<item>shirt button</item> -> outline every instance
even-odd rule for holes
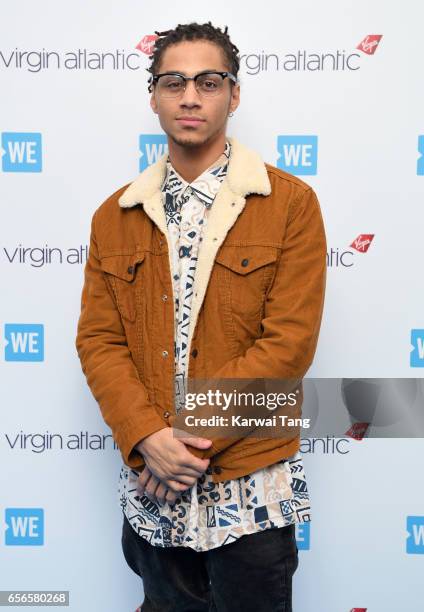
[[[245,267],[248,265],[249,261],[247,258],[245,260],[244,258],[241,262],[241,264],[244,268]]]
[[[192,350],[191,354],[193,358],[196,358],[198,353],[198,351],[196,348]]]
[[[163,350],[162,353],[162,355],[165,359],[168,355],[168,351],[167,350]]]
[[[222,470],[221,466],[214,466],[213,470],[215,472],[213,473],[219,474],[223,471]]]
[[[170,412],[169,411],[165,411],[163,414],[164,417],[167,418],[170,416]]]
[[[133,266],[129,266],[127,269],[127,271],[129,274],[133,274],[134,270],[134,267]]]
[[[169,297],[165,294],[162,295],[162,300],[165,302],[168,298]]]

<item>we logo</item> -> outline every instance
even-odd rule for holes
[[[163,155],[167,152],[168,148],[167,142],[167,138],[165,134],[141,134],[139,138],[139,148],[140,152],[139,171],[141,172],[154,163]]]
[[[410,354],[410,367],[424,367],[424,329],[411,329],[411,346],[412,346]]]
[[[419,157],[417,161],[417,175],[422,176],[424,176],[424,135],[419,135],[418,138],[418,149]]]
[[[407,529],[406,550],[407,554],[424,554],[424,516],[407,516]]]
[[[5,545],[10,546],[40,546],[44,544],[44,510],[41,508],[7,508],[5,511],[5,521],[6,525],[5,538]]]
[[[308,522],[296,523],[296,543],[299,550],[310,550],[310,521]]]
[[[44,326],[41,324],[5,324],[5,361],[44,361]]]
[[[2,170],[5,172],[42,172],[42,140],[41,133],[7,132],[3,132],[1,138]]]
[[[285,171],[295,175],[317,175],[318,136],[310,136],[290,135],[279,135],[277,138],[277,149],[280,156],[277,160],[277,167]]]

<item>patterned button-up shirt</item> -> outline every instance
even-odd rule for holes
[[[121,469],[119,481],[119,493],[121,506],[130,523],[137,533],[151,544],[160,547],[183,546],[199,551],[209,550],[232,542],[242,536],[267,529],[310,520],[310,505],[302,458],[298,450],[293,456],[239,478],[214,483],[210,466],[190,489],[183,492],[172,506],[167,502],[163,504],[150,501],[146,495],[139,496],[136,489],[138,473],[124,464]],[[201,247],[203,231],[206,225],[209,211],[226,174],[232,146],[226,141],[225,150],[218,159],[197,178],[189,184],[175,171],[168,156],[166,176],[162,188],[173,267],[172,271],[175,313],[175,409],[178,413],[184,405],[188,360],[187,336],[190,319],[193,282],[195,276],[198,252]]]

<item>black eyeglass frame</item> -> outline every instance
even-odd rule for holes
[[[156,74],[151,76],[148,82],[149,82],[148,90],[151,94],[152,90],[152,85],[157,83],[158,79],[162,76],[172,75],[181,77],[184,81],[184,92],[185,90],[187,81],[192,80],[194,81],[196,87],[196,81],[199,76],[207,74],[218,74],[224,79],[227,77],[236,84],[238,82],[237,77],[230,72],[226,71],[218,71],[207,70],[200,72],[191,77],[186,76],[178,72],[174,71]]]

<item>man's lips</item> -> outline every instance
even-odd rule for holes
[[[204,122],[204,120],[196,117],[183,116],[183,117],[178,118],[176,119],[180,124],[190,126],[196,126]]]

